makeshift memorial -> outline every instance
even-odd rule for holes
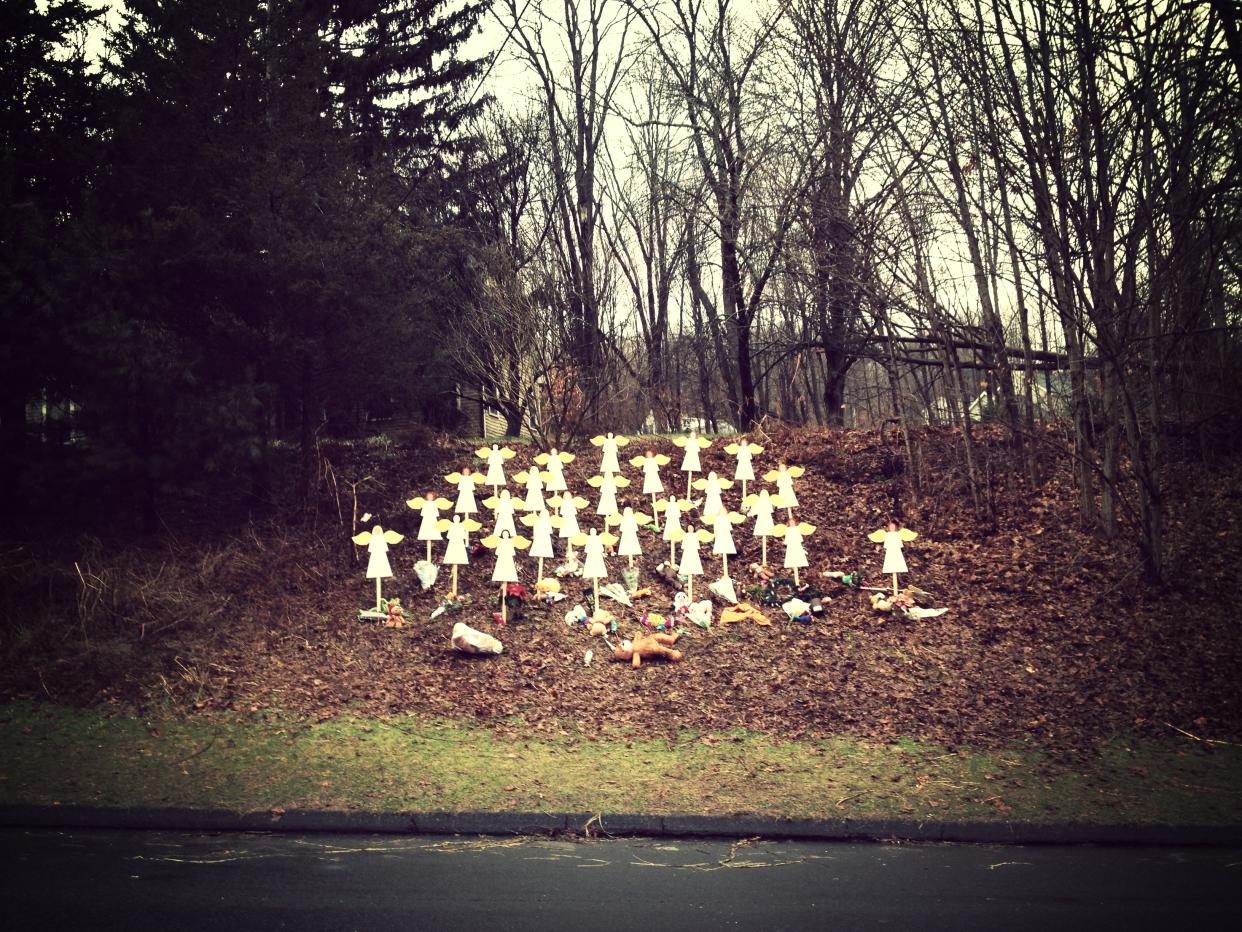
[[[727,602],[732,603],[737,603],[737,598],[736,589],[733,580],[726,576],[711,582],[708,587],[709,592]]]
[[[367,546],[369,555],[366,578],[375,580],[376,594],[376,604],[375,611],[382,612],[382,580],[394,576],[387,554],[389,546],[398,544],[404,539],[403,535],[390,530],[386,531],[378,524],[370,531],[364,531],[352,537],[352,541],[359,546]]]
[[[686,499],[691,498],[691,483],[694,473],[701,471],[699,452],[711,446],[711,441],[699,436],[695,430],[691,430],[687,437],[677,437],[673,439],[673,444],[686,450],[679,470],[687,473],[687,484]]]
[[[915,540],[918,536],[916,532],[899,526],[896,521],[890,521],[886,528],[876,530],[868,536],[871,541],[883,544],[885,554],[882,570],[883,574],[892,574],[893,594],[898,595],[898,574],[908,572],[903,552],[903,542]]]
[[[747,497],[747,482],[755,479],[752,460],[754,456],[763,452],[764,447],[746,440],[731,443],[725,447],[725,452],[736,457],[737,462],[733,479],[741,482],[741,496],[744,504]]]
[[[432,492],[428,492],[421,498],[410,498],[406,503],[409,508],[420,512],[420,523],[417,535],[417,540],[426,542],[426,562],[432,562],[432,542],[439,542],[442,538],[438,525],[440,518],[439,512],[451,509],[452,504],[449,500]]]
[[[600,495],[596,510],[596,514],[606,518],[619,512],[616,496],[617,489],[629,486],[630,480],[618,474],[611,473],[600,476],[592,476],[587,480],[589,485],[600,490]]]
[[[492,582],[501,584],[500,592],[501,606],[501,624],[507,623],[507,584],[519,582],[515,558],[516,549],[525,549],[530,546],[530,541],[525,538],[503,532],[497,535],[492,535],[482,540],[484,546],[495,551],[496,557],[495,565],[491,577]]]
[[[537,469],[533,468],[528,471],[521,471],[515,475],[515,481],[523,484],[526,492],[522,506],[524,510],[534,512],[545,508],[544,494],[545,484],[551,481],[550,474],[541,472]]]
[[[467,544],[470,532],[480,530],[481,524],[468,517],[463,519],[461,515],[455,515],[452,521],[442,520],[439,524],[440,530],[446,535],[447,545],[443,564],[451,566],[451,595],[456,597],[458,593],[458,566],[469,564]]]
[[[552,448],[549,452],[537,454],[534,459],[537,464],[544,467],[547,473],[546,486],[547,492],[566,492],[566,484],[563,472],[563,466],[575,461],[575,455]]]
[[[476,450],[476,455],[480,458],[485,460],[487,465],[487,472],[483,483],[493,489],[493,496],[498,492],[499,488],[507,485],[503,464],[516,456],[516,451],[509,448],[501,448],[496,443],[489,447],[484,447]]]
[[[725,510],[722,501],[721,492],[732,487],[732,481],[720,478],[714,471],[709,473],[706,477],[694,481],[693,488],[705,493],[700,513],[703,523],[711,524],[718,513]]]
[[[777,494],[781,500],[781,507],[786,507],[788,519],[793,517],[793,509],[798,507],[799,503],[793,488],[793,480],[802,476],[806,469],[801,466],[791,466],[781,463],[776,470],[770,471],[764,475],[765,481],[774,482],[777,488]]]
[[[795,585],[800,585],[799,574],[800,569],[808,566],[808,561],[803,542],[804,538],[815,532],[815,526],[789,518],[787,525],[778,525],[773,530],[773,536],[783,537],[785,544],[785,554],[783,566],[787,569],[793,569],[793,576]]]
[[[629,438],[609,433],[595,437],[590,440],[593,446],[602,447],[602,458],[599,472],[603,475],[615,474],[621,471],[618,459],[618,448],[629,444]]]
[[[454,512],[460,515],[467,516],[477,513],[479,509],[476,503],[474,492],[476,487],[483,484],[483,475],[473,472],[468,467],[445,476],[446,481],[457,487],[458,491]]]
[[[503,645],[494,637],[471,627],[462,622],[458,622],[453,627],[451,637],[452,646],[458,651],[469,654],[490,655],[500,655],[503,651]]]
[[[794,598],[782,604],[783,609],[792,621],[800,622],[809,624],[813,621],[813,617],[810,603],[798,598]]]
[[[660,530],[659,525],[657,495],[663,492],[664,488],[659,473],[659,468],[670,463],[670,458],[663,454],[657,454],[649,448],[644,455],[635,457],[630,460],[631,465],[642,468],[643,477],[642,495],[651,495],[656,530]]]
[[[753,494],[744,500],[749,512],[754,519],[754,524],[752,535],[761,539],[761,559],[760,566],[767,567],[767,538],[774,535],[774,509],[783,506],[783,502],[779,496],[770,495],[767,489],[761,489],[758,494]]]
[[[542,578],[536,582],[536,596],[549,605],[562,600],[566,597],[561,591],[561,586],[559,580],[552,578]]]
[[[675,633],[671,634],[655,633],[636,635],[630,639],[622,641],[620,645],[614,649],[613,659],[617,661],[630,662],[634,668],[639,668],[644,658],[663,658],[675,663],[681,661],[684,655],[682,651],[674,649],[670,646],[675,644],[680,635]]]
[[[581,534],[573,539],[573,543],[584,548],[584,557],[582,569],[582,577],[593,581],[594,610],[599,610],[600,581],[609,575],[604,559],[605,546],[614,546],[618,538],[606,532],[599,534],[593,527],[588,534]]]

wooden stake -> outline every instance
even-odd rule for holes
[[[544,577],[544,558],[539,556],[538,561],[538,573],[537,582],[542,580]]]
[[[763,535],[761,538],[761,566],[766,568],[768,560],[767,559],[767,536]]]
[[[452,564],[451,581],[451,594],[454,599],[458,596],[458,568],[457,564]]]
[[[653,514],[653,518],[656,531],[660,531],[660,524],[658,514],[660,513],[656,507],[656,493],[652,492]]]
[[[693,475],[693,471],[687,471],[687,488],[686,499],[690,501],[691,495],[691,483]]]
[[[728,555],[726,554],[722,554],[723,577],[728,579],[728,565],[727,561]]]
[[[594,608],[595,612],[599,612],[599,578],[597,577],[593,580],[594,596]]]
[[[376,578],[376,612],[381,611],[382,597],[381,589],[382,579],[379,577]]]
[[[429,564],[432,558],[432,543],[430,540],[426,542],[426,560]]]
[[[676,569],[675,542],[670,540],[670,566]]]
[[[693,584],[694,574],[688,574],[687,590],[687,594],[690,602],[693,602]]]
[[[792,507],[787,507],[787,514],[788,518],[792,521],[793,520]]]
[[[743,505],[744,508],[744,503],[747,496],[747,482],[746,478],[741,480],[742,488],[741,494]]]
[[[895,597],[898,593],[898,574],[894,572],[892,575],[893,579],[893,594]]]
[[[799,568],[795,567],[793,573],[794,571],[794,581],[796,587],[800,586],[799,572]]]
[[[505,597],[506,584],[501,582],[500,587],[501,611],[501,625],[505,624],[507,621],[507,601]]]
[[[628,569],[633,570],[634,568],[634,558],[632,554],[628,558]]]

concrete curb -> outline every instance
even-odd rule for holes
[[[991,844],[1052,844],[1242,846],[1242,825],[1074,824],[1040,824],[1005,822],[921,822],[880,819],[821,820],[784,819],[745,814],[714,816],[619,813],[430,812],[370,812],[298,809],[245,812],[175,808],[110,808],[106,807],[13,805],[0,807],[0,825],[10,827],[77,829],[125,829],[203,832],[307,832],[458,835],[535,835],[588,834],[599,836],[698,837],[754,837],[824,841],[866,841],[889,840]]]

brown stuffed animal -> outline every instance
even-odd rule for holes
[[[643,657],[663,657],[673,662],[682,661],[683,653],[668,646],[674,644],[680,635],[655,633],[641,635],[623,642],[620,646],[614,649],[614,660],[631,661],[633,667],[639,668]]]

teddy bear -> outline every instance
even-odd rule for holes
[[[620,646],[614,649],[614,660],[631,662],[633,667],[637,668],[641,666],[642,658],[663,657],[673,662],[680,662],[683,657],[683,652],[671,648],[680,635],[676,633],[672,634],[653,633],[640,635],[622,642]]]

